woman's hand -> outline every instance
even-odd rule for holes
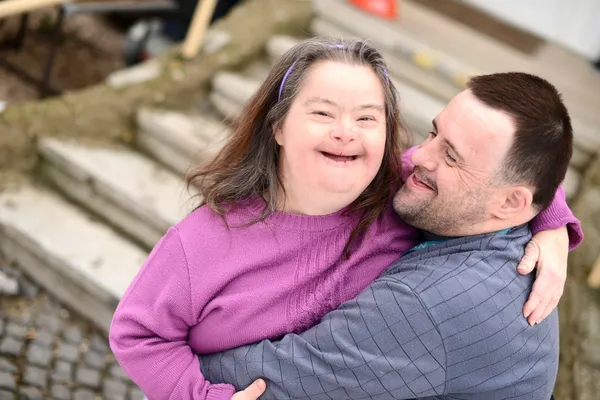
[[[532,326],[546,318],[556,307],[563,293],[567,274],[567,264],[569,241],[568,233],[566,227],[542,231],[535,235],[526,247],[525,254],[518,267],[518,272],[524,275],[531,273],[537,267],[537,275],[529,298],[523,309],[524,315]]]
[[[261,379],[257,379],[249,386],[245,389],[241,391],[237,392],[233,395],[232,400],[256,400],[263,394],[266,389],[266,385],[265,381]]]

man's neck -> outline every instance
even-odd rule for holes
[[[520,220],[514,219],[509,220],[505,219],[491,219],[475,224],[465,224],[459,229],[452,229],[452,231],[444,232],[427,232],[434,236],[438,236],[443,238],[472,236],[489,233],[493,233],[503,231],[528,223],[530,219],[521,218]]]

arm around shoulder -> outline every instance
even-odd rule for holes
[[[207,377],[216,381],[232,383],[239,388],[247,387],[255,378],[267,378],[267,391],[262,398],[325,398],[381,398],[386,394],[393,399],[405,399],[443,394],[445,390],[446,369],[446,356],[441,336],[419,298],[412,289],[396,279],[387,277],[378,279],[356,298],[326,315],[318,325],[299,335],[289,334],[279,341],[265,341],[214,355],[202,357],[203,370]]]

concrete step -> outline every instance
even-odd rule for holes
[[[163,167],[138,153],[118,147],[112,148],[100,148],[52,139],[42,139],[39,144],[39,150],[43,160],[42,171],[45,176],[69,197],[103,217],[117,228],[134,238],[146,247],[151,248],[166,231],[170,227],[180,220],[192,209],[188,194],[182,179]]]
[[[576,142],[573,147],[573,152],[570,164],[575,168],[582,171],[585,170],[591,161],[593,156],[588,150],[581,148]]]
[[[209,95],[209,99],[212,105],[224,118],[229,119],[233,119],[237,117],[241,111],[242,107],[241,103],[236,102],[236,101],[229,98],[217,91],[213,90]]]
[[[581,181],[581,173],[575,169],[570,166],[567,171],[563,185],[565,192],[567,200],[573,199],[579,189]]]
[[[279,58],[294,46],[299,43],[300,39],[292,36],[279,34],[281,35],[275,35],[269,38],[266,44],[266,49],[269,59],[272,64],[276,62]]]
[[[7,258],[16,261],[30,277],[59,300],[92,321],[107,333],[116,305],[147,256],[146,252],[122,237],[102,223],[96,221],[88,214],[45,189],[27,186],[16,189],[10,189],[0,193],[0,249]]]
[[[439,51],[449,54],[475,69],[486,73],[506,71],[523,71],[542,76],[557,86],[564,96],[565,101],[572,115],[581,119],[592,126],[600,126],[600,115],[597,111],[600,107],[600,75],[590,65],[589,61],[558,45],[548,42],[544,43],[535,53],[527,54],[522,52],[474,29],[420,4],[420,1],[402,1],[401,17],[394,24],[397,30],[409,35]]]
[[[392,51],[382,47],[380,50],[388,65],[389,73],[427,93],[443,101],[448,101],[462,90],[454,84],[425,68],[420,66],[416,65],[414,61],[399,56]],[[329,21],[322,18],[317,18],[312,21],[311,29],[313,33],[323,36],[344,37],[356,37],[356,35],[335,25]]]
[[[261,80],[246,77],[238,73],[225,71],[216,73],[212,80],[212,87],[214,91],[220,94],[238,105],[242,105],[247,102],[258,89],[261,83]]]
[[[326,1],[313,1],[315,12],[318,17],[326,20],[355,35],[372,40],[380,49],[390,51],[397,56],[412,62],[422,67],[438,73],[440,77],[455,85],[459,88],[464,88],[465,78],[479,73],[479,70],[455,57],[450,53],[440,51],[404,30],[400,29],[397,23],[379,18],[373,15],[366,13],[343,0],[330,0]]]
[[[252,62],[243,68],[241,72],[242,75],[250,78],[262,81],[267,78],[270,71],[270,63],[268,60],[264,60],[260,59],[262,60],[257,60]]]
[[[137,115],[138,132],[136,136],[136,145],[174,171],[182,175],[186,173],[190,166],[202,162],[209,161],[223,142],[223,138],[228,137],[230,132],[228,127],[216,120],[206,116],[196,115],[187,115],[179,113],[159,110],[141,109]]]

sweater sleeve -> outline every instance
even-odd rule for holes
[[[583,240],[583,232],[579,221],[574,215],[567,204],[564,190],[562,184],[558,189],[550,206],[538,214],[529,224],[533,234],[546,230],[560,228],[567,225],[569,236],[569,250],[573,250],[579,246]],[[403,181],[406,181],[414,169],[414,165],[411,160],[411,156],[418,148],[418,146],[414,146],[402,153],[401,159],[402,161],[402,175]]]
[[[566,225],[568,229],[569,237],[569,250],[573,250],[579,246],[583,240],[584,235],[579,221],[574,215],[567,204],[564,190],[562,184],[558,189],[552,202],[548,208],[538,214],[529,224],[533,234],[544,230],[560,228]]]
[[[245,388],[257,378],[262,377],[267,379],[267,390],[261,399],[333,399],[337,398],[364,399],[411,399],[444,394],[446,385],[446,355],[440,333],[417,295],[409,287],[395,279],[379,278],[355,299],[345,303],[339,308],[327,314],[318,325],[301,334],[288,334],[278,341],[267,340],[220,353],[201,357],[203,371],[207,377],[216,381],[232,383],[239,389]]]
[[[202,306],[193,304],[187,262],[177,228],[171,228],[155,247],[119,304],[113,318],[109,336],[110,346],[122,368],[150,400],[159,399],[231,400],[234,390],[233,385],[213,385],[202,376],[198,357],[193,352],[187,341],[190,327],[196,324],[198,311]]]

